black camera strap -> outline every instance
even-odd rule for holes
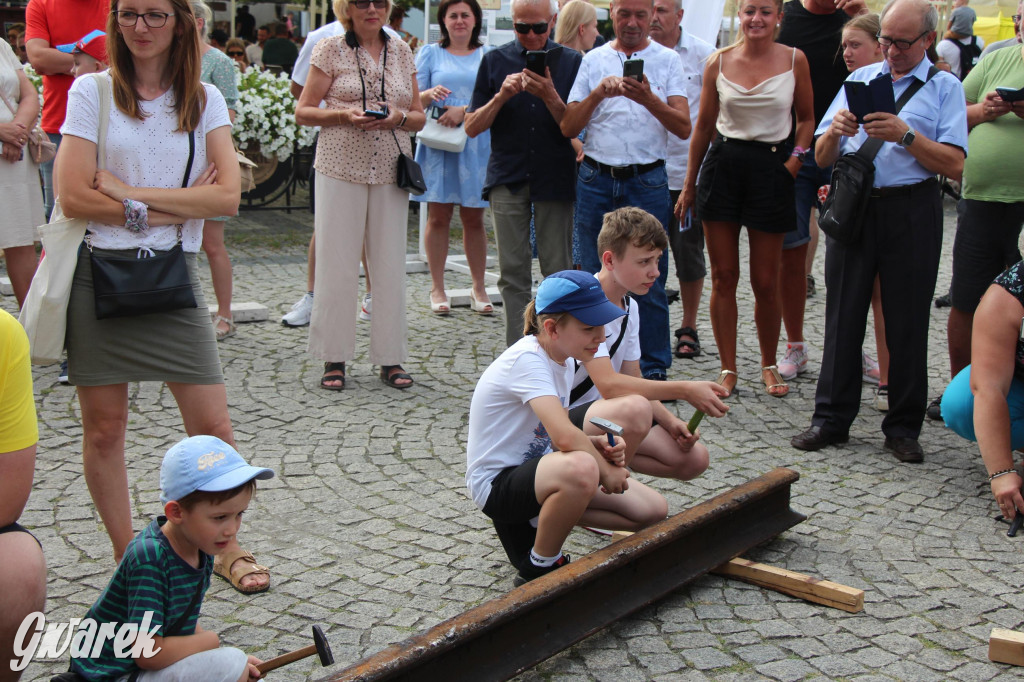
[[[359,73],[361,82],[363,110],[367,111],[366,88],[361,61],[358,51],[360,46],[357,41],[353,46],[357,61],[357,69]],[[385,91],[385,77],[389,38],[384,34],[384,42],[383,55],[381,69],[381,103],[386,102]]]

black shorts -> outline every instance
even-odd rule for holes
[[[958,216],[957,229],[954,243],[951,292],[951,303],[957,310],[973,314],[985,292],[996,276],[1020,259],[1017,242],[1024,218],[1024,202],[1007,203],[960,199],[957,208]]]
[[[492,519],[496,531],[510,561],[516,568],[526,558],[534,543],[537,529],[529,522],[540,513],[541,504],[537,501],[535,483],[536,471],[541,458],[536,457],[516,466],[504,468],[492,481],[490,493],[483,509],[484,514]]]
[[[38,543],[41,549],[42,546],[38,539],[28,530],[16,522],[0,528],[0,535],[15,532],[20,532],[28,534]]]
[[[698,212],[702,221],[737,223],[751,229],[769,233],[786,233],[796,228],[795,179],[783,164],[790,158],[790,147],[784,143],[775,144],[728,139],[718,136],[707,153],[700,172],[697,190]]]
[[[585,421],[587,410],[597,401],[589,401],[568,409],[568,415],[569,419],[572,424],[581,430],[584,430]]]
[[[703,226],[697,214],[696,206],[690,207],[690,228],[681,231],[680,221],[675,215],[674,207],[681,193],[677,190],[671,190],[670,194],[673,211],[668,232],[670,245],[679,281],[686,283],[697,281],[705,277],[707,273],[704,252],[705,247]]]

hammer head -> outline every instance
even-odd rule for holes
[[[313,625],[312,628],[314,642],[321,664],[326,667],[334,664],[335,660],[329,644],[323,632],[322,628],[318,625]]]
[[[589,420],[589,422],[608,433],[623,437],[624,428],[606,419],[598,417],[594,417]]]

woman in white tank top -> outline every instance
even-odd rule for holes
[[[717,382],[732,390],[736,384],[737,310],[736,291],[739,275],[739,232],[746,225],[750,247],[750,278],[755,300],[754,319],[758,332],[763,380],[769,395],[781,397],[789,392],[775,365],[781,318],[781,306],[777,290],[784,233],[796,228],[794,179],[802,163],[801,155],[811,143],[814,127],[812,90],[807,59],[801,51],[774,42],[782,12],[782,0],[743,0],[739,10],[741,34],[737,43],[710,56],[705,72],[699,116],[690,143],[687,177],[675,211],[681,217],[693,206],[703,222],[712,275],[711,318],[722,369]],[[795,118],[795,144],[789,140]]]

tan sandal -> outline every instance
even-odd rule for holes
[[[716,378],[715,383],[721,386],[725,386],[725,381],[731,376],[736,378],[738,384],[738,375],[735,371],[727,369],[722,369],[718,377]],[[728,395],[722,397],[724,398],[728,398],[739,392],[735,382]]]
[[[784,381],[778,369],[777,365],[762,367],[762,380],[764,372],[770,372],[773,383],[766,382],[766,386],[768,394],[774,397],[783,397],[788,394],[789,388],[788,384]]]
[[[215,317],[214,322],[215,332],[217,341],[223,340],[236,334],[236,328],[232,318],[227,318],[219,315]],[[227,325],[227,329],[222,331],[218,326],[221,321]]]
[[[215,556],[213,573],[226,580],[237,590],[245,594],[252,594],[267,591],[270,586],[270,577],[269,568],[256,563],[255,557],[249,552],[240,548],[235,550],[231,550]],[[245,586],[241,581],[245,576],[263,574],[268,576],[268,582],[261,586]],[[244,559],[248,564],[240,565],[232,570],[235,562],[240,559]]]

